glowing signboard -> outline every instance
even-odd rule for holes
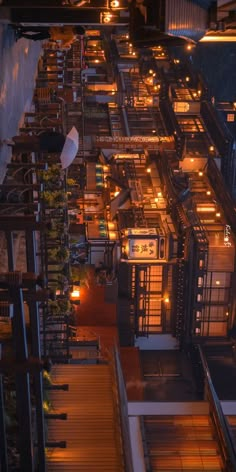
[[[138,238],[136,239],[129,239],[128,246],[129,250],[128,257],[130,259],[157,259],[158,249],[158,243],[157,239],[144,239]]]

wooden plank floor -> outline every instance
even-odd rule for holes
[[[47,471],[68,471],[78,470],[82,472],[120,472],[124,471],[119,426],[119,422],[115,413],[114,402],[114,394],[112,382],[112,377],[109,365],[62,365],[53,367],[53,382],[62,384],[69,383],[69,391],[52,391],[50,397],[54,411],[67,413],[67,420],[48,420],[48,441],[67,441],[67,449],[49,449],[47,455]]]

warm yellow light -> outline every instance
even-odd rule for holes
[[[164,299],[164,301],[167,305],[169,302],[170,301],[168,296],[167,295]]]
[[[203,176],[203,172],[201,171],[199,171],[198,174],[200,177]]]
[[[111,8],[118,8],[120,4],[118,0],[112,0],[110,4]]]
[[[72,290],[74,291],[70,294],[71,298],[79,298],[80,296],[80,292],[77,288],[77,290]]]
[[[156,203],[160,200],[156,197],[154,200]]]
[[[191,157],[190,162],[194,162],[194,158],[192,158]]]
[[[156,77],[156,73],[153,73],[153,77]]]
[[[98,63],[101,62],[97,59],[95,59],[95,63]]]
[[[151,168],[147,168],[147,173],[151,173]]]
[[[215,208],[212,206],[203,206],[205,207],[201,206],[203,207],[197,207],[197,212],[211,212],[211,213],[215,212]]]
[[[153,74],[154,71],[151,69],[149,70],[149,74]]]
[[[117,233],[113,231],[110,231],[109,234],[110,239],[114,240],[117,239]]]
[[[115,224],[112,222],[108,222],[108,226],[109,230],[115,229]]]
[[[115,191],[114,194],[115,198],[118,194],[119,195],[120,192],[119,191]]]
[[[192,49],[192,45],[190,44],[187,45],[187,50],[191,51]]]
[[[218,211],[216,214],[216,217],[220,217],[221,215],[220,211],[219,213]]]
[[[162,197],[162,192],[159,192],[157,193],[158,197]]]
[[[49,412],[50,408],[47,402],[45,401],[43,401],[43,408],[44,412]]]
[[[229,237],[227,236],[224,237],[224,242],[228,242],[229,241]]]
[[[211,191],[207,191],[206,193],[207,195],[211,195]]]
[[[155,128],[154,130],[153,128],[152,133],[155,134],[156,132]]]
[[[212,152],[214,151],[214,146],[211,145],[209,148],[209,151]]]
[[[234,42],[236,41],[236,37],[232,35],[231,36],[227,35],[223,36],[217,35],[218,36],[211,35],[207,35],[200,39],[200,42]]]
[[[195,91],[193,94],[193,97],[197,97],[197,93]]]
[[[217,284],[215,285],[220,285],[220,281],[218,280],[217,279],[215,283]]]
[[[112,19],[112,15],[104,15],[104,19],[103,22],[105,23],[109,23]]]
[[[132,47],[133,46],[132,43],[129,43],[129,46]]]
[[[189,82],[190,80],[190,78],[188,76],[185,78],[186,82]]]
[[[201,90],[198,90],[197,92],[200,97],[201,94]]]

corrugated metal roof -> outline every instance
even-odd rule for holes
[[[50,448],[47,454],[47,471],[61,471],[68,472],[72,471],[89,472],[121,472],[125,470],[124,466],[120,426],[115,406],[115,398],[112,371],[109,365],[103,364],[96,365],[55,365],[52,370],[52,378],[54,383],[62,384],[69,383],[69,391],[51,391],[50,396],[53,412],[67,413],[67,420],[48,420],[48,441],[66,441],[67,445],[66,449]]]

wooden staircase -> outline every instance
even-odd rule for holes
[[[47,471],[66,472],[74,471],[87,472],[121,472],[125,470],[123,458],[120,425],[116,405],[116,394],[113,376],[111,368],[108,364],[86,365],[65,365],[54,365],[52,372],[53,383],[69,384],[69,391],[51,391],[50,396],[53,412],[67,412],[67,420],[63,421],[54,419],[48,420],[48,436],[47,441],[66,441],[66,449],[49,449],[47,455]]]
[[[223,470],[220,453],[217,442],[214,437],[210,417],[207,415],[194,415],[179,416],[153,416],[145,417],[144,423],[144,427],[146,443],[150,464],[150,470],[153,472],[192,472],[196,471],[201,472],[205,471],[212,472],[217,472]]]

